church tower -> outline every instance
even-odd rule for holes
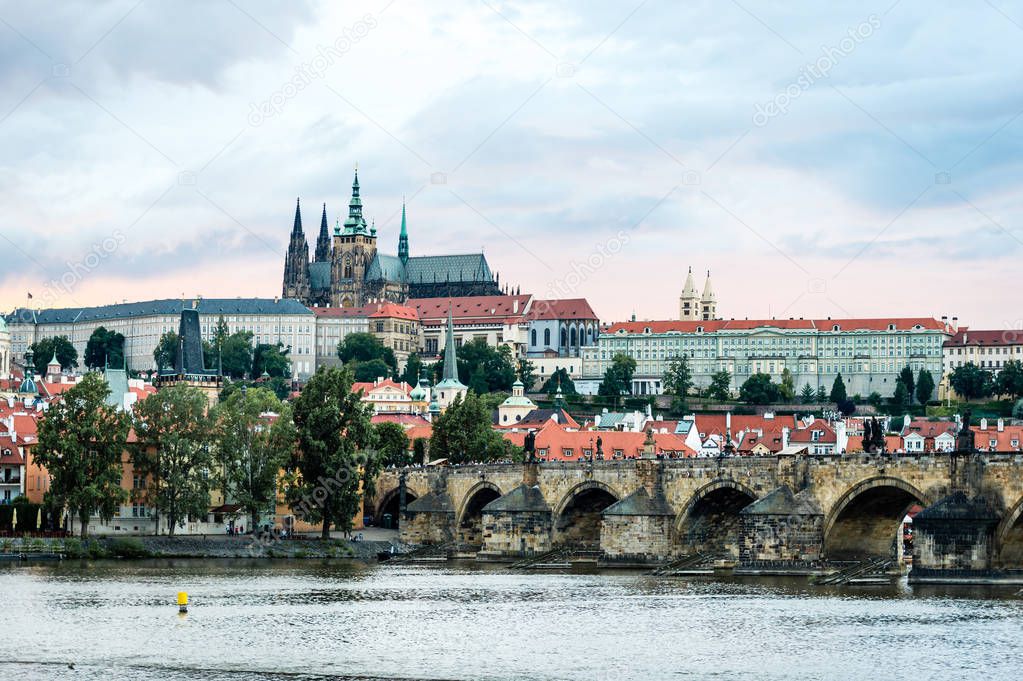
[[[409,247],[406,217],[406,206],[403,198],[401,225],[398,248],[398,258],[402,261],[403,265],[407,264],[409,257]]]
[[[297,198],[295,217],[286,258],[282,291],[282,298],[296,298],[303,301],[307,300],[310,294],[308,246],[302,227],[300,207],[300,203]]]
[[[713,320],[717,318],[716,305],[716,299],[711,282],[710,271],[708,270],[704,288],[700,303],[701,313],[702,320]]]
[[[349,214],[342,229],[340,225],[335,227],[332,275],[332,305],[343,307],[366,305],[365,277],[367,269],[377,251],[375,229],[369,231],[363,212],[358,175],[356,167],[349,207]]]
[[[683,321],[692,321],[701,319],[701,309],[700,299],[695,288],[691,267],[690,266],[680,299],[679,315],[679,319]]]
[[[326,204],[324,203],[321,218],[320,231],[317,239],[314,260],[317,262],[329,262],[331,259],[331,242],[329,233],[326,209]]]

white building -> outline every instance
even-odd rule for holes
[[[583,378],[575,383],[578,391],[585,394],[595,394],[604,374],[617,353],[633,357],[637,364],[632,387],[633,394],[661,394],[664,371],[673,357],[687,356],[695,387],[707,387],[715,371],[728,371],[733,394],[753,374],[766,373],[779,383],[786,368],[791,372],[797,393],[806,385],[829,392],[836,376],[841,372],[848,394],[866,396],[875,391],[884,397],[892,396],[900,370],[907,365],[917,374],[921,368],[929,370],[937,383],[942,375],[942,345],[950,334],[943,323],[931,318],[895,318],[887,319],[636,321],[617,323],[602,329],[597,346],[583,351]]]
[[[953,318],[952,327],[953,334],[943,345],[944,376],[939,385],[939,397],[943,398],[954,395],[947,380],[955,368],[971,363],[996,375],[1008,361],[1023,361],[1023,330],[1014,329],[992,330],[974,330],[964,327],[958,328],[957,319]]]
[[[11,337],[4,319],[0,316],[0,380],[9,378],[10,374],[12,352]]]
[[[81,365],[89,337],[99,326],[120,333],[125,336],[125,355],[129,369],[143,371],[157,369],[153,353],[162,335],[168,331],[177,332],[181,310],[192,308],[194,303],[199,312],[204,340],[211,340],[222,316],[230,333],[245,330],[253,333],[253,343],[281,344],[290,349],[293,377],[310,376],[315,370],[314,342],[315,326],[313,313],[296,300],[247,298],[227,299],[200,299],[196,301],[175,299],[145,301],[84,308],[34,309],[19,308],[6,317],[11,337],[12,356],[21,357],[29,345],[48,337],[66,336],[77,349]]]

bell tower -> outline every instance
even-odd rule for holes
[[[334,250],[332,270],[332,305],[344,307],[357,306],[366,304],[365,278],[367,269],[376,254],[376,228],[369,229],[363,215],[363,211],[358,174],[356,166],[349,206],[349,213],[343,225],[336,226],[334,236]]]

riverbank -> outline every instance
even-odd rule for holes
[[[399,543],[396,534],[392,537],[379,533],[381,537],[357,541],[336,537],[325,540],[311,537],[298,537],[287,539],[217,535],[98,537],[83,540],[76,538],[51,539],[37,538],[6,539],[0,542],[0,561],[25,561],[75,559],[147,559],[152,558],[243,559],[338,559],[375,560],[378,552],[400,552],[408,549]]]

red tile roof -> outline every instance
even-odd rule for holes
[[[416,321],[419,319],[418,311],[412,307],[388,302],[376,305],[377,309],[369,315],[372,318],[395,318]]]
[[[942,323],[932,318],[886,318],[884,319],[835,319],[813,320],[808,319],[766,320],[731,320],[685,321],[671,320],[618,322],[605,327],[603,333],[614,333],[621,331],[628,333],[644,333],[648,327],[651,333],[696,333],[699,327],[706,333],[721,331],[746,330],[768,327],[782,329],[832,331],[836,325],[842,331],[866,330],[871,331],[887,330],[893,324],[896,330],[911,330],[920,325],[921,329],[940,330],[944,328]]]
[[[954,435],[957,428],[955,422],[949,421],[931,421],[924,419],[917,419],[911,421],[909,425],[902,428],[901,432],[902,438],[914,432],[926,438],[933,438],[947,432]]]
[[[972,330],[965,328],[960,328],[958,332],[944,343],[944,347],[981,346],[1003,346],[1023,344],[1023,330],[1014,329],[1000,330]]]
[[[387,378],[378,382],[356,382],[352,384],[352,392],[362,391],[364,395],[368,395],[372,390],[387,387],[391,387],[399,390],[408,396],[413,387],[403,382],[399,383]]]
[[[596,441],[598,437],[602,439],[602,448],[605,459],[612,459],[618,450],[624,458],[637,458],[643,455],[643,447],[646,437],[646,433],[618,431],[588,431],[570,430],[552,420],[547,422],[536,434],[535,445],[538,454],[549,461],[577,460],[584,455],[584,449],[596,449]],[[655,452],[688,457],[697,456],[695,452],[687,446],[682,438],[673,434],[660,434],[654,433]],[[502,432],[504,437],[517,446],[523,446],[526,432]],[[542,450],[546,450],[545,456],[538,453]]]
[[[478,296],[411,299],[407,301],[409,306],[416,308],[420,319],[425,323],[440,323],[447,319],[449,308],[450,308],[453,319],[461,321],[473,319],[486,319],[495,321],[499,318],[513,322],[521,320],[531,296],[527,294],[513,296]]]
[[[534,300],[527,315],[528,319],[547,320],[565,320],[570,319],[597,320],[598,318],[586,299],[577,298],[575,299],[549,300]]]
[[[977,449],[984,451],[1009,452],[1016,452],[1021,451],[1020,443],[1023,443],[1023,426],[1013,425],[1005,425],[1003,431],[999,432],[997,428],[997,422],[988,421],[988,429],[983,430],[978,426],[971,426],[971,430],[975,433],[975,445]],[[1012,446],[1012,441],[1016,441],[1016,446]],[[991,444],[992,439],[996,444]]]

